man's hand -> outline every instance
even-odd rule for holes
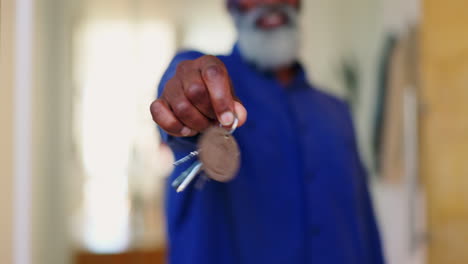
[[[247,112],[240,102],[236,100],[229,76],[225,65],[217,58],[213,56],[203,56],[195,60],[189,60],[181,62],[178,66],[174,77],[167,81],[163,92],[159,99],[153,102],[150,109],[154,121],[165,131],[172,136],[181,137],[193,136],[218,122],[225,126],[229,126],[233,124],[235,117],[239,119],[239,126],[244,124],[247,116]]]

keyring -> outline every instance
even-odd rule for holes
[[[198,156],[198,160],[196,161],[186,170],[172,182],[172,186],[177,189],[177,192],[182,192],[198,174],[202,171],[206,173],[208,177],[219,182],[228,182],[234,178],[240,166],[240,152],[239,147],[233,135],[239,124],[238,118],[234,116],[233,122],[230,128],[226,128],[222,125],[211,127],[204,131],[198,140],[197,149],[174,163],[175,167],[190,160]]]
[[[236,130],[238,126],[239,122],[238,118],[236,116],[235,118],[230,131],[229,130],[229,134],[233,134]]]
[[[229,129],[228,134],[233,134],[236,130],[238,126],[239,122],[239,121],[237,117],[236,116],[230,130]],[[221,124],[218,126],[223,127],[223,125]]]

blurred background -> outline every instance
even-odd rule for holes
[[[108,263],[131,264],[164,263],[166,251],[162,186],[171,169],[172,155],[169,149],[161,144],[149,112],[149,105],[156,96],[156,85],[176,50],[191,48],[211,54],[229,53],[236,38],[235,32],[222,0],[1,0],[0,45],[1,52],[0,109],[0,264],[69,264]],[[468,2],[459,0],[303,0],[301,59],[312,81],[320,87],[348,101],[352,107],[359,139],[361,155],[371,176],[372,193],[384,242],[385,254],[389,264],[468,263],[468,166],[465,160],[468,150],[468,103],[468,35],[466,31]]]

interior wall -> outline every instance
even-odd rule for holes
[[[468,36],[467,31],[468,17],[466,13],[468,2],[464,0],[449,0],[445,1],[425,0],[423,11],[422,44],[422,79],[423,85],[422,94],[424,102],[423,114],[421,118],[421,164],[422,174],[427,190],[429,226],[429,263],[439,264],[444,263],[457,264],[467,263],[468,259],[467,247],[468,243],[468,166],[467,162],[468,152],[468,103]]]
[[[70,208],[70,201],[75,190],[80,188],[73,173],[74,169],[71,162],[73,151],[71,125],[72,90],[70,69],[71,65],[70,55],[72,36],[71,26],[74,22],[75,9],[80,1],[56,0],[36,0],[35,21],[34,51],[35,55],[35,78],[33,94],[33,147],[33,222],[33,264],[65,264],[70,263],[71,259],[70,231],[72,210]]]
[[[14,1],[10,0],[1,0],[0,5],[0,86],[0,159],[0,263],[12,263],[13,260],[12,255],[13,208],[12,192],[13,188],[13,127],[13,71],[13,41]]]
[[[382,11],[381,6],[383,1],[367,0],[342,1],[338,0],[316,0],[312,1],[303,1],[303,33],[302,60],[308,71],[309,78],[320,88],[344,98],[348,95],[340,75],[340,68],[345,61],[353,61],[360,76],[360,90],[359,101],[354,110],[355,123],[362,157],[368,168],[372,169],[371,165],[373,161],[371,150],[371,137],[372,117],[374,104],[376,77],[375,70],[378,64],[378,56],[384,30],[381,18]]]

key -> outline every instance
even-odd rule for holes
[[[195,162],[195,163],[191,165],[188,169],[181,173],[181,175],[174,180],[171,185],[172,185],[173,188],[177,189],[188,176],[195,168],[198,164],[200,162]]]
[[[192,182],[201,170],[202,166],[202,163],[200,162],[196,162],[194,167],[180,185],[177,189],[178,194],[179,193],[185,190],[188,185]]]
[[[188,155],[179,160],[175,161],[173,164],[173,166],[178,166],[186,162],[199,155],[199,152],[198,151],[194,151],[192,152]]]
[[[192,152],[188,155],[177,161],[172,165],[177,166],[197,157],[200,159],[195,162],[177,178],[172,183],[172,187],[176,189],[178,193],[184,191],[189,184],[194,180],[199,173],[203,170],[208,177],[209,178],[219,182],[227,182],[233,179],[236,175],[240,166],[240,151],[237,143],[235,139],[232,135],[236,129],[238,124],[238,119],[235,119],[233,126],[230,131],[229,131],[222,127],[216,127],[208,128],[200,137],[198,144],[198,150]]]

